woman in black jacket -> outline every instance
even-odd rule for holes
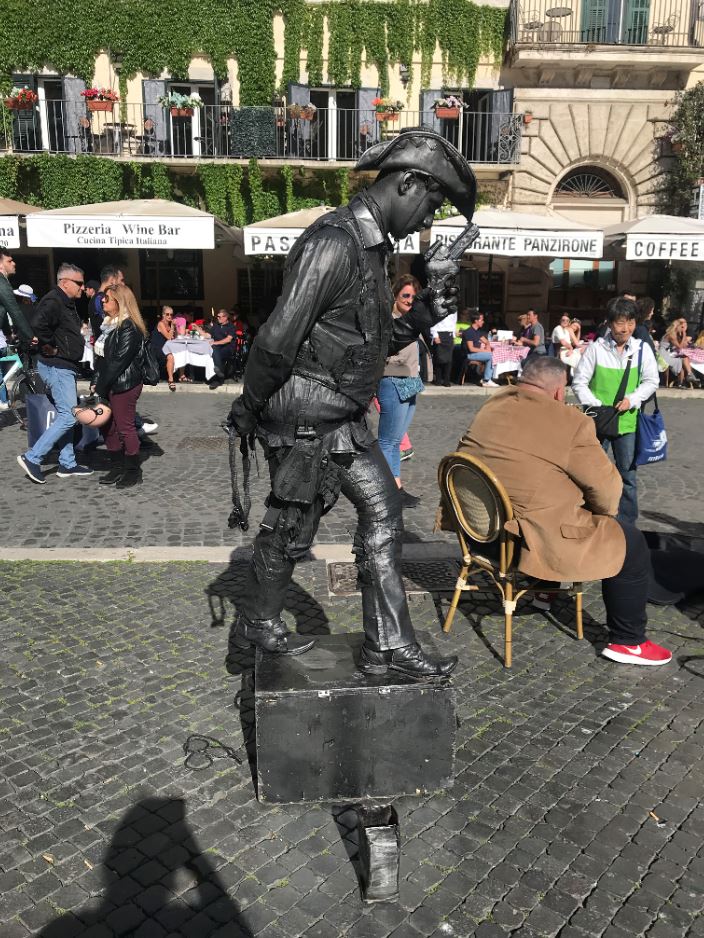
[[[103,302],[104,316],[100,335],[94,345],[96,371],[95,390],[99,398],[110,404],[112,416],[104,431],[106,446],[111,456],[112,466],[109,472],[99,480],[99,484],[115,484],[117,488],[127,488],[141,483],[142,479],[139,458],[139,440],[135,426],[136,404],[143,388],[142,350],[147,331],[133,292],[123,284],[106,288]]]

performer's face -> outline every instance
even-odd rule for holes
[[[390,233],[393,238],[398,240],[416,231],[420,231],[431,226],[435,212],[442,204],[444,200],[444,195],[435,182],[429,181],[430,189],[426,184],[426,180],[408,172],[399,186],[398,193],[399,197],[395,205],[390,222]]]

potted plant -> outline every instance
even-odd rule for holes
[[[119,95],[110,89],[92,87],[84,90],[80,94],[86,99],[88,111],[95,112],[112,112],[115,103],[119,101]]]
[[[186,95],[171,91],[167,94],[158,98],[157,102],[165,108],[169,109],[172,117],[183,118],[192,117],[196,108],[203,108],[203,101],[198,93]]]
[[[316,117],[317,107],[311,103],[303,104],[294,103],[289,105],[287,110],[290,119],[311,121]]]
[[[35,105],[38,99],[38,95],[32,90],[26,87],[13,87],[9,95],[4,101],[6,108],[14,110],[29,110]]]
[[[464,104],[462,100],[454,95],[449,95],[439,99],[436,99],[433,105],[437,119],[458,120],[460,112],[463,108]]]
[[[400,111],[404,108],[404,104],[400,101],[395,101],[389,98],[377,97],[372,102],[375,109],[375,114],[376,120],[381,122],[398,120]]]

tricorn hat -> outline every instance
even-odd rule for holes
[[[476,179],[470,164],[455,147],[439,134],[426,128],[409,128],[400,132],[391,140],[374,145],[366,150],[355,166],[357,170],[379,171],[384,173],[400,171],[418,171],[432,177],[440,186],[445,195],[469,222],[472,218],[476,200]]]

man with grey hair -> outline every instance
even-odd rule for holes
[[[18,464],[33,482],[41,485],[46,482],[41,466],[46,455],[55,447],[59,447],[59,467],[57,473],[58,478],[70,478],[91,475],[93,470],[77,464],[73,444],[73,429],[76,423],[72,410],[77,404],[76,378],[84,349],[84,340],[81,330],[81,320],[76,308],[76,302],[84,288],[83,270],[71,264],[62,263],[57,272],[57,286],[50,290],[38,303],[33,316],[33,327],[39,347],[38,371],[52,398],[57,417],[27,452],[17,457]]]
[[[515,517],[506,527],[520,542],[519,571],[547,583],[601,581],[609,639],[600,654],[618,663],[655,666],[669,663],[672,653],[646,638],[649,553],[644,536],[636,527],[615,517],[622,489],[620,476],[597,440],[594,422],[578,408],[564,405],[567,372],[561,360],[532,354],[526,360],[519,384],[496,392],[480,410],[456,448],[484,462],[503,484],[511,501]],[[444,510],[440,519],[444,528],[450,527]]]

